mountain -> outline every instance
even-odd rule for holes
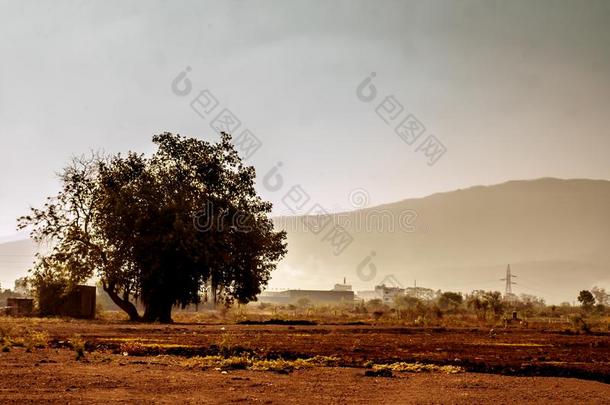
[[[512,291],[542,296],[549,302],[573,301],[580,290],[597,285],[610,287],[610,181],[581,179],[567,180],[545,178],[536,180],[512,181],[494,186],[480,186],[432,195],[350,212],[317,217],[279,217],[274,220],[277,227],[288,231],[288,254],[274,274],[271,287],[314,288],[328,288],[345,277],[358,289],[371,289],[375,284],[384,282],[411,286],[417,280],[417,285],[437,289],[469,292],[474,289],[504,290],[503,278],[507,264],[511,264],[512,272],[517,275]],[[331,244],[333,224],[341,225],[354,240],[341,254],[335,255]],[[328,226],[318,234],[309,231],[303,221],[315,221],[320,224],[330,221]]]

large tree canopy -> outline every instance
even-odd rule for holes
[[[253,300],[267,282],[273,269],[286,252],[285,233],[274,231],[269,215],[272,206],[257,195],[254,187],[255,169],[243,164],[228,135],[223,133],[219,142],[214,144],[199,140],[166,133],[152,137],[158,149],[151,157],[133,153],[101,158],[95,155],[87,159],[76,159],[60,174],[63,188],[57,196],[50,198],[42,209],[32,209],[31,214],[19,219],[21,228],[32,226],[32,238],[40,242],[49,241],[52,249],[48,254],[40,255],[33,271],[34,284],[51,283],[59,279],[75,284],[96,276],[112,300],[134,320],[170,322],[172,306],[199,303],[203,294],[228,304],[236,300],[243,303]],[[144,315],[140,316],[132,299],[140,299],[145,309]]]

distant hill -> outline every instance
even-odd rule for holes
[[[330,242],[322,240],[329,227],[317,236],[303,227],[304,217],[281,217],[275,219],[276,226],[288,231],[288,255],[274,275],[272,286],[308,288],[315,287],[329,288],[345,276],[358,289],[369,289],[388,275],[393,275],[403,285],[412,285],[416,278],[419,285],[436,289],[470,291],[478,288],[503,290],[502,278],[508,263],[517,276],[514,292],[541,295],[550,302],[573,301],[579,290],[597,285],[610,287],[610,180],[564,180],[546,178],[529,181],[514,181],[492,186],[480,186],[432,195],[424,198],[412,199],[351,212],[331,215],[327,218],[341,225],[352,235],[354,241],[341,255],[335,256]],[[357,266],[373,251],[372,262],[378,271],[372,280],[365,281],[358,277]],[[416,214],[413,232],[406,232],[400,226],[401,212],[406,219]],[[366,277],[372,273],[366,265],[363,273]]]

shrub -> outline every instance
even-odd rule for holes
[[[76,360],[80,360],[84,358],[85,356],[85,346],[86,342],[83,340],[81,336],[77,334],[72,337],[69,341],[70,344],[73,350],[75,351],[76,355]]]
[[[28,333],[24,339],[24,345],[27,352],[31,352],[33,349],[37,348],[41,349],[47,347],[49,339],[49,334],[45,331],[34,331],[29,333]]]
[[[222,333],[221,338],[219,342],[218,341],[219,353],[225,356],[229,356],[229,355],[233,354],[234,346],[234,341],[233,336],[229,331]]]
[[[12,346],[13,344],[11,337],[11,335],[13,331],[13,329],[11,325],[6,324],[4,325],[0,325],[0,350],[3,352],[8,352]]]
[[[32,280],[32,284],[35,290],[39,312],[41,316],[50,316],[58,314],[60,308],[64,302],[69,286],[69,281],[59,274],[61,274],[58,270],[57,274],[49,272],[37,274]]]
[[[577,332],[590,333],[591,331],[590,326],[581,315],[575,315],[569,318],[572,325]]]
[[[382,309],[378,309],[378,310],[373,311],[372,315],[375,320],[378,321],[385,313],[386,312]]]

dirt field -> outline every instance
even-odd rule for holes
[[[568,332],[527,329],[501,329],[490,335],[489,329],[425,329],[355,325],[351,326],[229,325],[202,325],[192,324],[158,325],[50,320],[2,320],[0,324],[16,336],[43,331],[48,338],[46,348],[33,348],[17,339],[9,351],[0,353],[0,402],[117,402],[280,403],[440,403],[466,403],[500,401],[610,403],[610,335],[606,333],[579,335]],[[263,359],[305,359],[317,356],[329,356],[336,360],[325,366],[275,372],[198,367],[192,360],[220,354]],[[394,372],[392,377],[364,377],[364,369],[398,362],[458,366],[464,371],[456,374],[437,372]],[[87,352],[83,358],[77,361],[74,345],[78,333]]]

